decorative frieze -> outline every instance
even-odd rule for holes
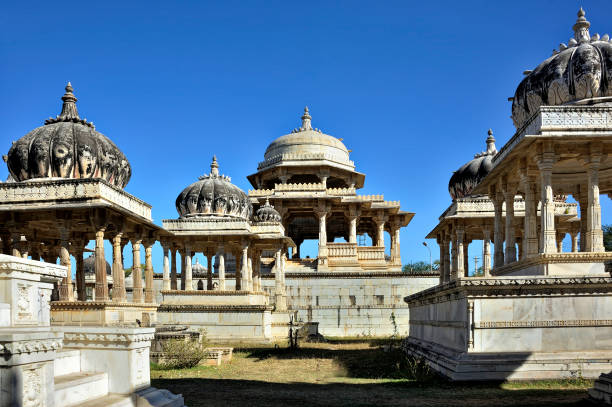
[[[474,323],[474,327],[480,329],[511,328],[541,328],[564,327],[608,327],[612,326],[612,320],[524,320],[522,321],[480,321]]]
[[[62,343],[61,336],[57,338],[37,340],[30,339],[18,341],[4,342],[0,342],[0,355],[6,358],[20,354],[29,354],[41,352],[57,351],[62,348]]]

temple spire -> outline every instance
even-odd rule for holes
[[[590,35],[589,31],[590,23],[585,17],[585,12],[581,7],[577,14],[578,18],[576,22],[573,27],[575,40],[579,43],[584,43],[590,41]]]
[[[219,176],[219,172],[218,168],[219,168],[217,161],[216,155],[213,155],[213,160],[211,164],[211,174],[210,172],[211,177],[217,177]]]
[[[65,88],[66,93],[61,98],[63,102],[62,110],[58,118],[63,121],[72,120],[80,120],[76,105],[77,98],[74,95],[72,86],[70,82],[68,82]]]
[[[304,113],[301,118],[302,120],[302,125],[300,129],[301,130],[312,130],[311,121],[311,116],[310,116],[308,107],[306,106],[304,109]]]

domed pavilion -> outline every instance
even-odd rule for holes
[[[612,342],[604,340],[612,335],[608,309],[612,300],[611,253],[604,251],[600,195],[612,196],[612,45],[609,35],[590,34],[590,24],[581,8],[574,26],[574,36],[533,69],[526,71],[512,99],[512,118],[516,131],[498,152],[487,139],[487,153],[477,155],[452,175],[448,187],[453,203],[440,217],[438,224],[427,237],[436,238],[439,245],[442,271],[439,285],[404,298],[410,309],[410,334],[406,344],[410,353],[427,361],[433,369],[454,380],[514,380],[582,377],[593,378],[612,369]],[[468,273],[467,245],[473,240],[483,240],[483,273]],[[609,379],[605,377],[591,394],[598,399],[610,399]],[[489,248],[492,241],[494,245],[493,265]],[[570,246],[562,244],[569,233]]]
[[[151,260],[145,262],[145,288],[141,285],[140,246],[144,245],[149,256],[161,228],[152,222],[150,205],[124,191],[133,173],[128,159],[115,143],[96,129],[92,122],[80,117],[73,87],[69,81],[62,97],[61,113],[12,143],[4,158],[10,173],[9,182],[0,183],[0,235],[4,253],[55,263],[58,258],[69,271],[57,290],[59,301],[53,302],[51,309],[54,321],[57,325],[77,323],[79,316],[87,315],[90,323],[106,323],[117,318],[119,322],[133,323],[137,320],[154,319],[156,307],[153,296],[153,272]],[[135,285],[132,299],[127,298],[122,250],[127,243],[131,243],[133,251],[139,254],[134,266]],[[110,240],[113,248],[112,278],[108,278],[104,249],[104,239]],[[84,247],[91,239],[96,241],[95,260],[83,259]],[[93,301],[87,301],[85,273],[91,270],[96,272],[88,279],[94,287]],[[71,255],[76,259],[76,288],[72,282]],[[108,291],[111,279],[112,291]]]

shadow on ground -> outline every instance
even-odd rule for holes
[[[362,406],[457,406],[588,406],[584,390],[544,390],[540,389],[506,390],[494,383],[459,384],[438,383],[424,386],[409,382],[350,384],[269,383],[265,381],[213,379],[182,379],[153,379],[152,385],[159,388],[165,388],[175,393],[183,393],[186,405],[191,407],[208,406],[347,406],[355,407]]]

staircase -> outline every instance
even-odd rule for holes
[[[311,273],[317,271],[317,259],[316,258],[312,259],[287,259],[285,266],[285,273]]]
[[[58,352],[54,363],[54,392],[55,406],[60,407],[121,407],[150,406],[177,407],[183,406],[182,399],[170,398],[164,400],[165,392],[154,389],[154,401],[148,397],[150,390],[146,389],[133,395],[125,395],[109,393],[109,380],[107,372],[87,372],[81,371],[80,350],[65,350]]]

